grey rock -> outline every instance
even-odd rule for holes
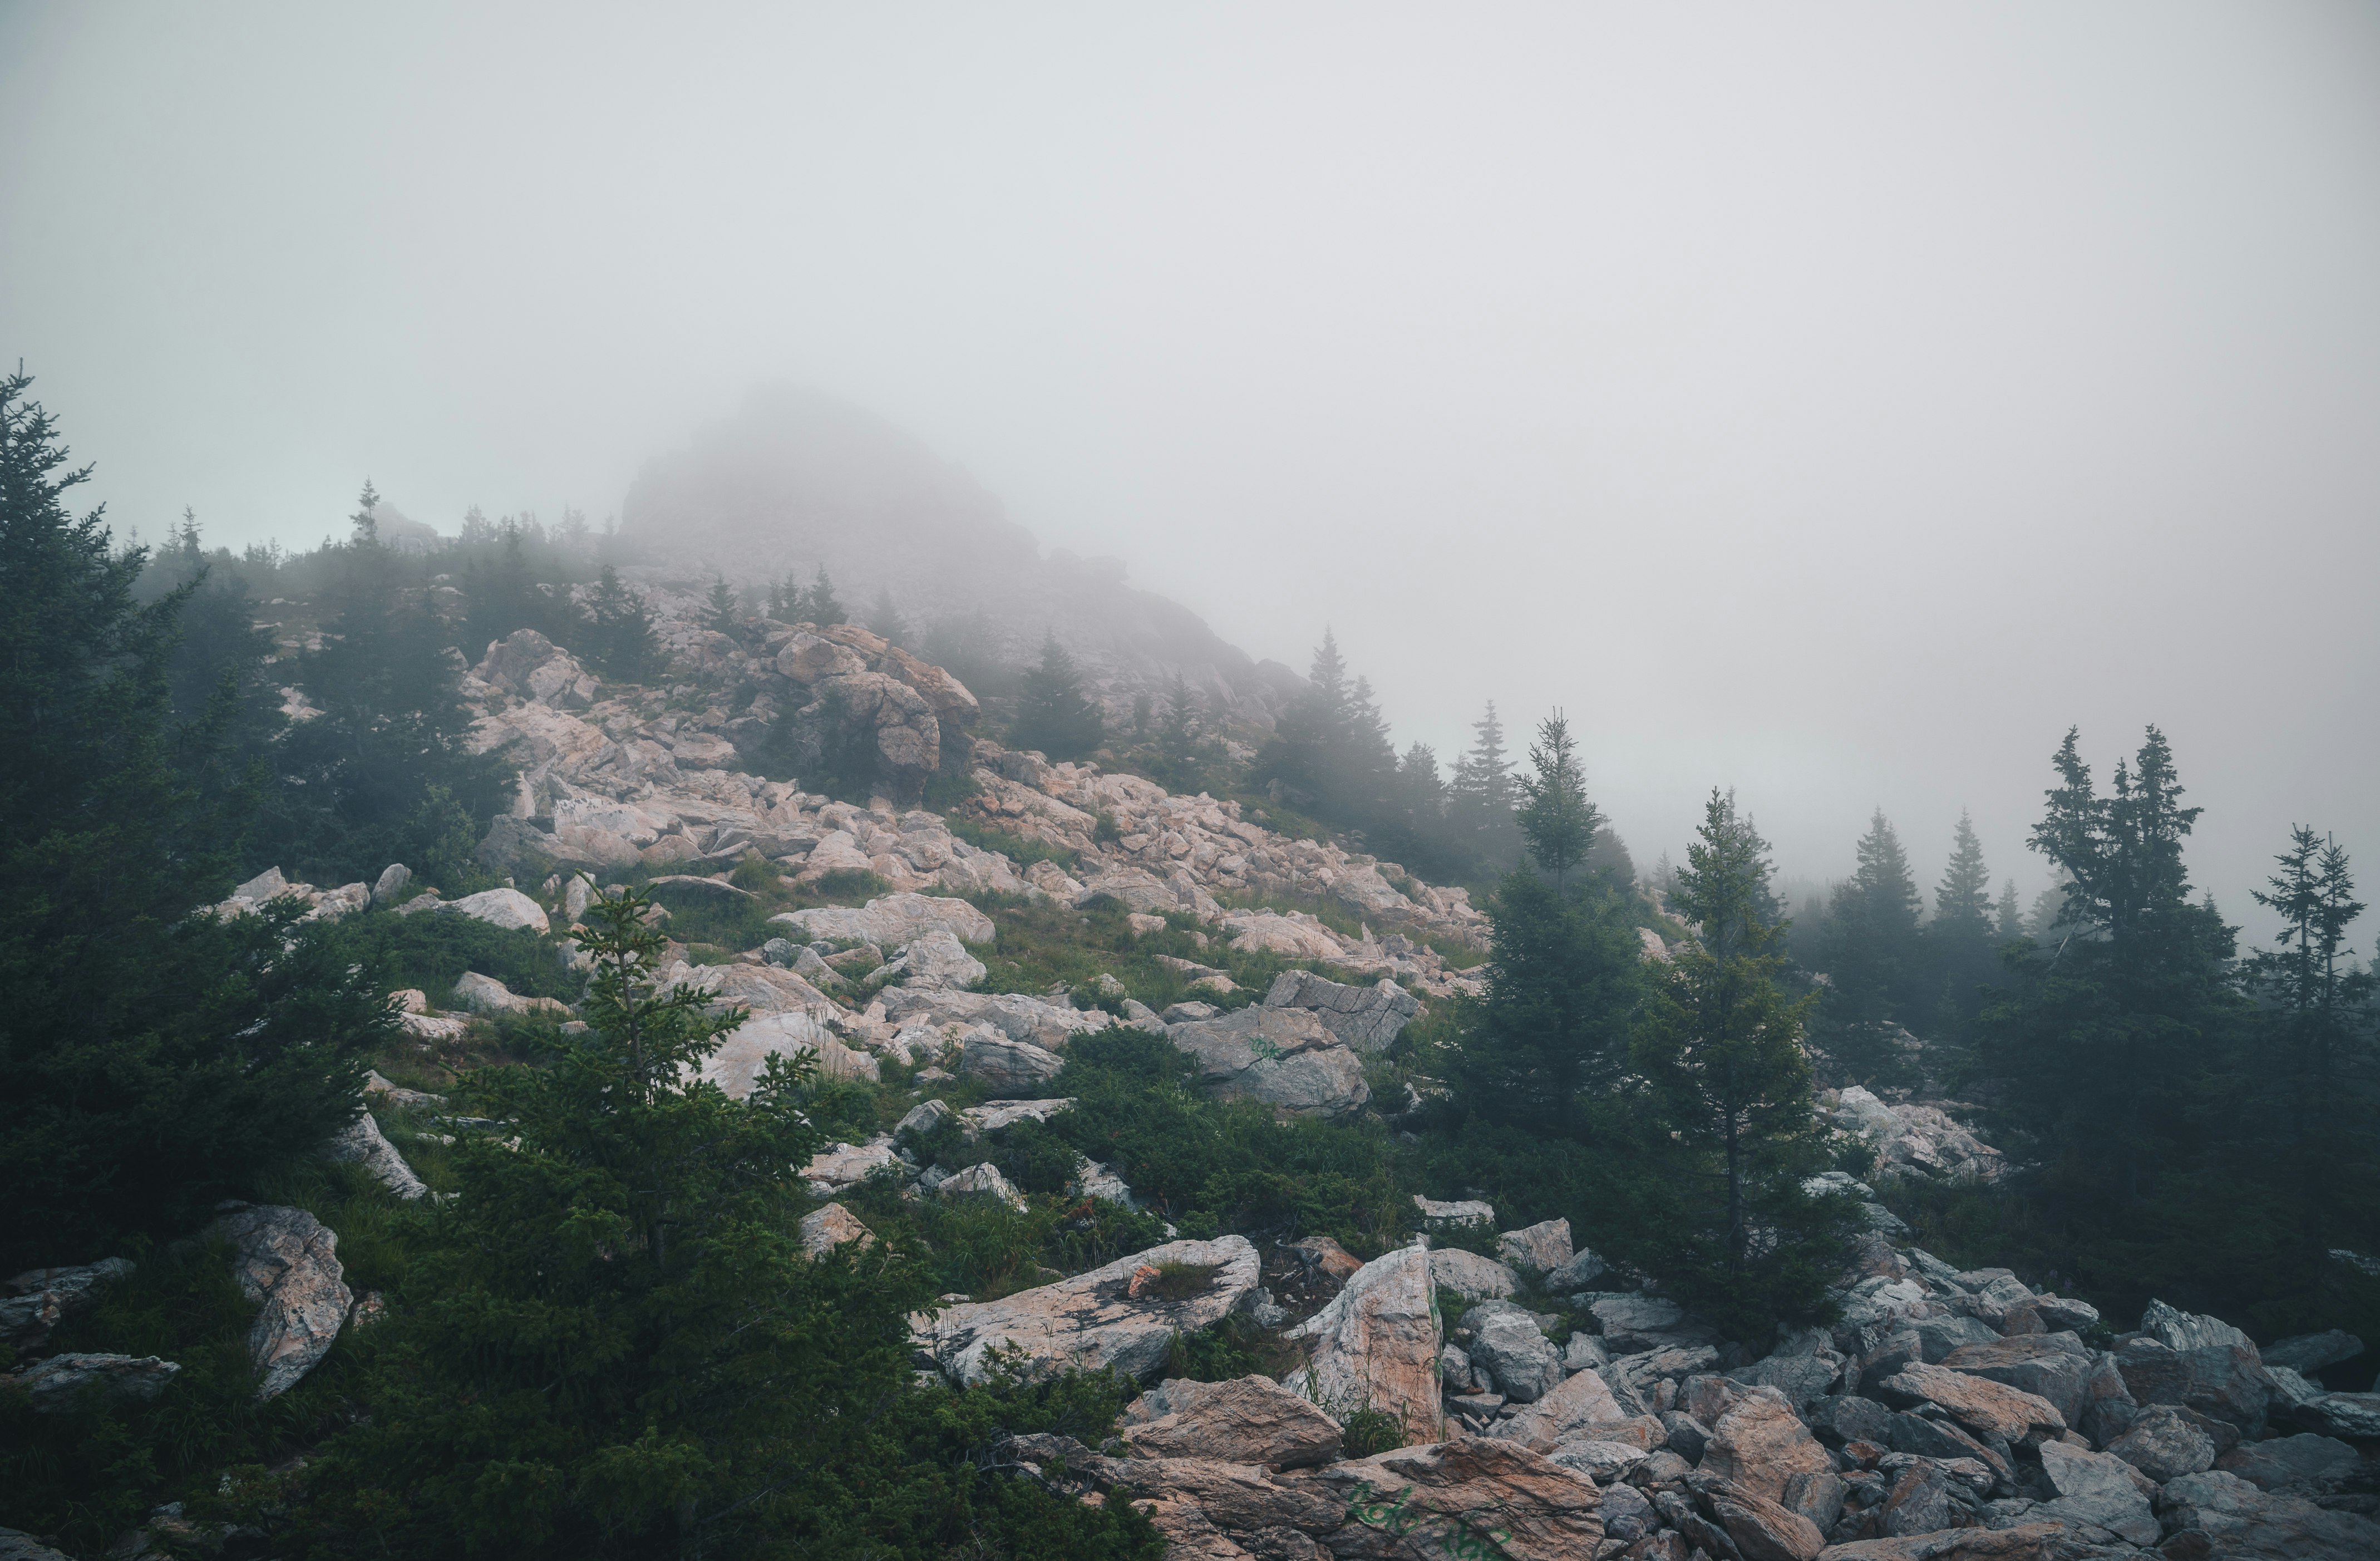
[[[1349,1048],[1337,1043],[1311,1012],[1297,1008],[1250,1007],[1215,1018],[1171,1026],[1168,1033],[1174,1045],[1199,1061],[1201,1085],[1219,1098],[1253,1100],[1305,1116],[1333,1117],[1358,1112],[1370,1098],[1358,1056]]]
[[[2368,1441],[2380,1439],[2380,1393],[2349,1394],[2327,1394],[2295,1408],[2291,1413],[2296,1421],[2324,1434]]]
[[[1738,1381],[1774,1387],[1782,1393],[1799,1413],[1831,1392],[1841,1376],[1841,1360],[1830,1353],[1827,1356],[1775,1354],[1734,1370],[1733,1374]]]
[[[1306,970],[1288,970],[1278,976],[1263,1001],[1266,1007],[1294,1007],[1313,1011],[1335,1039],[1369,1056],[1386,1051],[1419,1007],[1417,1000],[1385,976],[1370,987],[1344,985]]]
[[[1644,1537],[1658,1526],[1657,1515],[1650,1502],[1634,1486],[1624,1482],[1615,1482],[1605,1487],[1600,1509],[1607,1539],[1631,1543]],[[1553,1457],[1555,1461],[1562,1461],[1559,1449]]]
[[[1920,1341],[1921,1358],[1928,1363],[1941,1363],[1955,1351],[1966,1346],[1998,1342],[2001,1335],[1987,1324],[1973,1317],[1954,1314],[1916,1320],[1912,1325]]]
[[[2260,1349],[2260,1359],[2266,1367],[2285,1367],[2309,1376],[2331,1365],[2342,1363],[2363,1352],[2363,1343],[2357,1335],[2335,1329],[2322,1333],[2295,1335],[2279,1340]]]
[[[1971,1458],[2001,1482],[2012,1481],[2015,1462],[2003,1443],[1999,1447],[1988,1445],[1951,1421],[1906,1412],[1895,1415],[1882,1443],[1896,1453],[1944,1462]]]
[[[2252,1432],[2263,1424],[2272,1396],[2272,1383],[2259,1361],[2253,1345],[2245,1341],[2207,1343],[2179,1349],[2146,1335],[2128,1339],[2116,1354],[2116,1363],[2133,1399],[2140,1404],[2180,1404],[2231,1424],[2242,1432]],[[2189,1339],[2195,1330],[2174,1328],[2174,1335]]]
[[[2325,1492],[2343,1477],[2356,1471],[2363,1461],[2355,1448],[2344,1441],[2315,1433],[2301,1433],[2241,1445],[2217,1457],[2215,1467],[2239,1476],[2267,1491],[2286,1491],[2301,1494]]]
[[[159,1396],[181,1369],[179,1364],[152,1356],[139,1358],[109,1353],[63,1353],[47,1357],[9,1376],[0,1377],[0,1383],[25,1389],[36,1412],[63,1412],[89,1401],[151,1401]]]
[[[1173,1003],[1160,1015],[1161,1022],[1169,1026],[1179,1023],[1193,1022],[1213,1018],[1222,1011],[1215,1006],[1196,1000]]]
[[[1607,1271],[1607,1263],[1591,1250],[1576,1250],[1570,1262],[1546,1274],[1543,1281],[1548,1293],[1560,1295],[1575,1293],[1590,1286]]]
[[[1140,1455],[1160,1457],[1196,1457],[1282,1470],[1335,1462],[1341,1452],[1342,1433],[1339,1423],[1305,1398],[1262,1376],[1250,1376],[1217,1384],[1170,1378],[1128,1405],[1119,1421],[1118,1433]]]
[[[384,909],[395,904],[410,886],[414,876],[409,867],[402,863],[392,863],[385,867],[374,884],[371,893],[372,904]]]
[[[908,942],[879,975],[893,971],[886,980],[898,979],[912,986],[936,986],[955,989],[968,988],[984,978],[988,969],[970,954],[956,936],[947,929],[938,928]]]
[[[433,908],[439,913],[465,916],[506,930],[528,929],[543,935],[551,931],[545,911],[530,896],[512,888],[496,888],[440,904]]]
[[[0,1339],[23,1352],[38,1350],[59,1323],[95,1306],[106,1287],[133,1274],[136,1265],[124,1258],[110,1258],[92,1264],[32,1269],[8,1280],[9,1298],[0,1301]]]
[[[1439,1355],[1439,1380],[1445,1392],[1452,1396],[1469,1391],[1476,1384],[1469,1358],[1460,1347],[1449,1343],[1441,1348]]]
[[[2251,1482],[2223,1471],[2210,1470],[2180,1477],[2167,1483],[2155,1504],[2165,1530],[2176,1535],[2192,1530],[2204,1536],[2205,1546],[2188,1553],[2225,1559],[2269,1558],[2273,1561],[2365,1561],[2380,1553],[2380,1524],[2350,1513],[2326,1510],[2301,1497],[2263,1492]]]
[[[2208,1315],[2186,1313],[2153,1299],[2143,1316],[2140,1332],[2178,1351],[2244,1346],[2252,1350],[2255,1348],[2247,1335],[2227,1323]]]
[[[844,1244],[856,1242],[864,1250],[875,1245],[875,1238],[867,1226],[839,1203],[831,1203],[802,1217],[798,1226],[799,1240],[808,1257],[816,1261]]]
[[[2081,1334],[2097,1325],[2101,1320],[2099,1311],[2087,1302],[2044,1293],[2035,1299],[2034,1306],[2046,1331],[2070,1331]]]
[[[1510,1267],[1494,1260],[1456,1248],[1432,1250],[1429,1258],[1432,1283],[1439,1288],[1457,1294],[1469,1301],[1506,1299],[1519,1290],[1518,1277]]]
[[[1070,1185],[1075,1195],[1082,1198],[1108,1201],[1136,1210],[1140,1205],[1131,1188],[1110,1164],[1087,1160]],[[1263,1304],[1251,1310],[1264,1327],[1278,1326],[1277,1321],[1266,1321],[1269,1311],[1280,1311],[1279,1308],[1272,1306],[1269,1293],[1259,1290],[1251,1294],[1263,1298]]]
[[[1571,1230],[1568,1219],[1564,1216],[1499,1235],[1498,1253],[1508,1264],[1541,1274],[1560,1273],[1573,1259]]]
[[[934,1189],[937,1196],[945,1199],[972,1196],[991,1198],[1021,1213],[1028,1206],[1024,1197],[994,1165],[985,1162],[967,1167],[942,1179]]]
[[[1111,1368],[1146,1381],[1163,1367],[1177,1334],[1193,1334],[1228,1316],[1257,1281],[1258,1255],[1246,1238],[1233,1235],[1212,1241],[1181,1240],[1136,1253],[1085,1274],[995,1300],[955,1305],[911,1319],[913,1339],[953,1378],[969,1384],[984,1382],[1005,1353],[1014,1351],[1028,1376]],[[1178,1299],[1128,1294],[1135,1271],[1170,1262],[1211,1272],[1196,1293]]]
[[[227,1240],[234,1249],[234,1277],[248,1299],[261,1308],[248,1337],[251,1359],[260,1374],[258,1398],[271,1399],[300,1381],[330,1349],[354,1304],[336,1254],[336,1234],[303,1210],[278,1206],[248,1206],[224,1215],[206,1229],[207,1238]]]
[[[1852,1393],[1824,1398],[1810,1407],[1805,1415],[1813,1433],[1825,1444],[1837,1448],[1855,1440],[1888,1446],[1895,1412],[1881,1404]]]
[[[1478,1302],[1464,1312],[1463,1322],[1474,1333],[1467,1353],[1475,1367],[1485,1367],[1508,1398],[1518,1403],[1535,1402],[1561,1383],[1565,1375],[1561,1360],[1529,1311],[1509,1301],[1493,1299]]]
[[[32,1536],[13,1529],[0,1528],[0,1561],[71,1561],[65,1555],[40,1543]]]
[[[2215,1439],[2179,1407],[2160,1404],[2143,1408],[2130,1429],[2106,1449],[2160,1484],[2212,1468],[2218,1453]]]
[[[1694,1416],[1682,1410],[1672,1409],[1658,1416],[1669,1433],[1668,1447],[1693,1464],[1700,1462],[1710,1437],[1709,1428]]]
[[[989,1028],[978,1027],[967,1031],[962,1044],[961,1076],[978,1080],[993,1096],[1025,1096],[1036,1094],[1063,1068],[1063,1058],[1031,1043],[1014,1040]]]
[[[956,1120],[956,1115],[946,1102],[937,1098],[925,1100],[910,1109],[896,1125],[893,1137],[904,1141],[932,1137],[941,1132]]]
[[[2148,1500],[2154,1486],[2124,1460],[2112,1455],[2090,1452],[2053,1440],[2039,1448],[2043,1482],[2054,1497],[2043,1508],[2057,1517],[2106,1529],[2134,1544],[2148,1544],[2159,1537],[2159,1525]]]
[[[365,1111],[327,1142],[324,1154],[334,1162],[361,1164],[375,1179],[399,1197],[409,1201],[421,1198],[429,1190],[382,1132],[370,1112]]]
[[[1964,1346],[1946,1356],[1940,1365],[2041,1396],[2056,1406],[2070,1425],[2078,1421],[2084,1404],[2086,1389],[2098,1365],[2093,1354],[2072,1333],[2013,1335]]]
[[[1609,1363],[1609,1358],[1599,1340],[1591,1335],[1582,1332],[1573,1334],[1565,1346],[1563,1360],[1565,1370],[1572,1372],[1597,1369]]]

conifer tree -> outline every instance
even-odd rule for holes
[[[1811,1000],[1789,1002],[1777,988],[1784,925],[1772,912],[1766,845],[1729,796],[1714,791],[1679,880],[1678,909],[1700,925],[1700,936],[1651,973],[1651,989],[1630,1051],[1634,1070],[1648,1082],[1660,1120],[1684,1142],[1709,1156],[1715,1204],[1688,1238],[1704,1251],[1696,1283],[1720,1306],[1742,1308],[1755,1290],[1783,1291],[1805,1306],[1817,1304],[1836,1245],[1834,1226],[1801,1194],[1800,1179],[1823,1160],[1814,1141],[1809,1066],[1800,1042]],[[1755,1244],[1755,1226],[1768,1227],[1770,1242]]]
[[[1168,687],[1163,712],[1157,726],[1157,740],[1160,752],[1169,760],[1177,763],[1189,758],[1199,736],[1196,701],[1183,672],[1177,668]]]
[[[1535,774],[1519,777],[1516,783],[1524,800],[1517,814],[1518,825],[1537,865],[1553,878],[1558,894],[1562,889],[1568,871],[1584,860],[1592,846],[1602,818],[1586,795],[1584,774],[1564,716],[1559,709],[1541,723],[1536,741],[1529,751]]]
[[[1488,701],[1483,717],[1471,726],[1475,738],[1472,748],[1456,761],[1449,786],[1448,816],[1457,838],[1478,858],[1490,863],[1510,864],[1520,842],[1513,817],[1517,795],[1499,713],[1493,700]]]
[[[607,677],[625,681],[643,681],[660,672],[664,658],[643,597],[621,581],[613,566],[604,565],[589,601],[591,621],[588,636],[598,670]]]
[[[1046,635],[1039,665],[1026,672],[1011,737],[1017,747],[1040,750],[1054,761],[1086,757],[1104,741],[1104,723],[1097,707],[1084,695],[1079,669],[1051,631]]]
[[[847,621],[847,613],[837,596],[824,566],[820,565],[818,568],[806,600],[805,606],[810,619],[821,627],[831,627]]]
[[[2005,943],[2017,941],[2023,936],[2023,914],[2014,881],[2011,877],[2004,880],[1997,909],[1995,932],[2000,942]]]
[[[1952,854],[1935,896],[1935,925],[1959,938],[1981,941],[1990,936],[1993,909],[1988,875],[1980,843],[1968,812],[1963,810],[1955,832]]]
[[[720,575],[715,575],[713,585],[709,591],[703,621],[706,628],[718,632],[735,634],[740,628],[741,616],[734,591]]]
[[[888,586],[880,586],[867,626],[873,632],[892,644],[904,645],[908,638],[910,630],[894,605]]]
[[[807,621],[807,592],[798,581],[787,575],[779,578],[771,587],[769,600],[769,616],[776,621],[788,624]]]

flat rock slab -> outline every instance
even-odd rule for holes
[[[1472,1555],[1499,1555],[1513,1561],[1570,1561],[1593,1555],[1603,1538],[1600,1492],[1592,1479],[1513,1442],[1464,1436],[1336,1464],[1303,1477],[1338,1498],[1345,1522],[1327,1539],[1327,1553],[1339,1558],[1397,1558]]]
[[[1195,1333],[1222,1320],[1258,1282],[1258,1254],[1245,1238],[1232,1234],[1212,1241],[1178,1240],[1127,1257],[1088,1273],[993,1301],[963,1304],[911,1318],[912,1338],[947,1373],[970,1385],[987,1380],[999,1354],[1014,1352],[1027,1374],[1111,1368],[1146,1381],[1163,1367],[1175,1335]],[[1170,1263],[1213,1270],[1197,1293],[1173,1300],[1148,1292],[1136,1299],[1127,1294],[1135,1270]]]
[[[1299,1008],[1256,1007],[1169,1027],[1168,1036],[1179,1049],[1198,1060],[1201,1084],[1217,1098],[1252,1100],[1305,1116],[1340,1116],[1360,1110],[1370,1099],[1359,1058],[1352,1049],[1339,1043],[1311,1012]]]
[[[24,1388],[35,1412],[64,1412],[94,1401],[149,1401],[160,1396],[182,1368],[176,1363],[153,1356],[139,1358],[108,1353],[64,1353],[47,1357],[11,1375],[0,1376],[0,1384]]]
[[[249,1336],[251,1358],[260,1376],[257,1397],[269,1400],[301,1380],[330,1349],[354,1304],[336,1254],[336,1234],[303,1210],[276,1206],[250,1206],[228,1213],[207,1228],[207,1238],[226,1240],[235,1248],[234,1277],[248,1299],[261,1307]]]
[[[1510,1267],[1494,1260],[1458,1249],[1448,1248],[1431,1251],[1429,1257],[1433,1283],[1439,1288],[1461,1296],[1467,1301],[1508,1298],[1518,1292],[1519,1278]]]
[[[1262,1376],[1252,1375],[1219,1384],[1170,1379],[1129,1404],[1120,1421],[1119,1434],[1140,1457],[1208,1457],[1281,1470],[1334,1462],[1340,1455],[1342,1434],[1339,1423],[1304,1397]]]
[[[2380,1554],[2380,1525],[2357,1515],[2323,1508],[2301,1497],[2264,1492],[2248,1482],[2216,1470],[2175,1478],[2160,1491],[2155,1506],[2168,1531],[2193,1529],[2205,1534],[2212,1547],[2202,1554],[2217,1558],[2285,1558],[2289,1561],[2367,1561]]]
[[[1592,1371],[1574,1372],[1523,1411],[1498,1423],[1489,1434],[1495,1439],[1514,1441],[1541,1452],[1549,1452],[1558,1445],[1584,1440],[1602,1440],[1598,1433],[1629,1421],[1607,1384]]]
[[[422,1198],[428,1189],[381,1131],[376,1119],[367,1110],[327,1141],[323,1153],[334,1162],[360,1164],[376,1179],[400,1198],[409,1201]]]
[[[1370,987],[1343,984],[1306,970],[1289,970],[1277,977],[1263,1001],[1266,1007],[1296,1007],[1312,1011],[1335,1038],[1364,1055],[1376,1055],[1385,1051],[1419,1010],[1418,1001],[1390,979],[1382,978]]]
[[[779,913],[771,921],[795,926],[811,939],[873,943],[882,948],[905,944],[937,928],[949,931],[965,943],[990,943],[997,936],[993,921],[978,909],[964,899],[904,893],[878,898],[858,909],[829,907]]]
[[[1877,1396],[1905,1409],[1924,1401],[1937,1406],[1968,1430],[1987,1440],[1996,1437],[2011,1445],[2052,1436],[2067,1427],[2056,1406],[2039,1396],[1944,1367],[1912,1362],[1876,1384]]]

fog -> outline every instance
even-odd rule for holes
[[[0,354],[25,360],[117,526],[157,536],[188,504],[214,541],[311,543],[342,528],[366,475],[405,512],[452,531],[465,509],[613,512],[639,466],[771,380],[812,386],[884,415],[965,467],[1046,545],[1113,555],[1250,652],[1302,666],[1328,623],[1398,730],[1451,754],[1488,697],[1517,726],[1559,704],[1585,735],[1593,788],[1643,862],[1681,848],[1710,785],[1736,786],[1793,876],[1840,876],[1872,807],[1894,818],[1929,885],[1961,806],[1973,809],[1996,875],[2046,881],[2022,841],[2070,723],[2103,769],[2161,724],[2204,817],[2192,863],[2235,921],[2292,822],[2336,832],[2380,888],[2380,11],[2364,5],[2071,6],[571,8],[6,6],[0,20]]]

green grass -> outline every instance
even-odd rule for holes
[[[1079,853],[1036,839],[1026,837],[972,819],[951,814],[944,820],[951,834],[980,849],[1001,853],[1010,858],[1020,872],[1037,861],[1050,860],[1071,873],[1079,866]]]

